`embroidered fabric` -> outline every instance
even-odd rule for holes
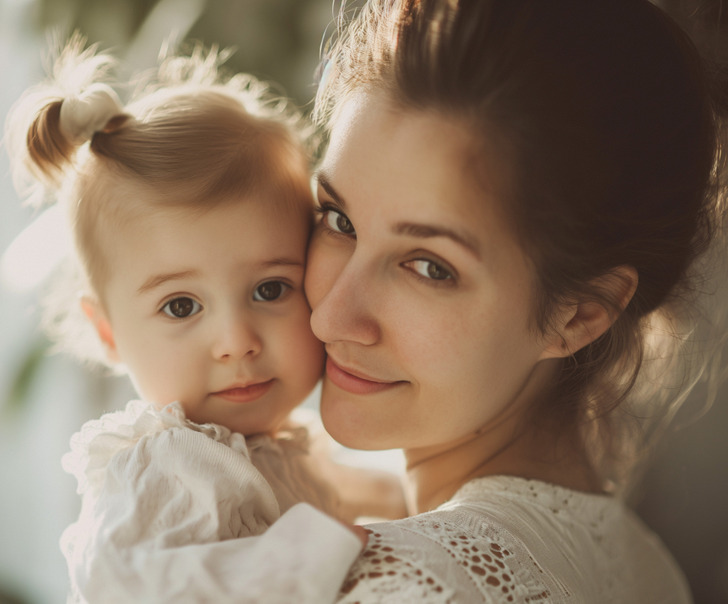
[[[511,477],[488,477],[469,482],[450,501],[434,511],[398,521],[370,525],[369,544],[352,568],[339,594],[339,603],[390,603],[410,601],[432,604],[481,602],[494,603],[596,603],[645,604],[654,602],[689,603],[691,598],[685,579],[667,551],[652,533],[620,502],[609,497],[577,492],[544,483]]]
[[[66,470],[76,476],[82,503],[79,519],[65,530],[60,545],[68,564],[71,583],[69,602],[158,602],[260,602],[264,593],[266,602],[331,602],[352,560],[361,548],[358,539],[342,525],[308,505],[296,503],[310,498],[322,503],[326,496],[315,494],[316,480],[309,481],[300,462],[306,458],[307,430],[294,429],[278,438],[258,437],[251,439],[254,456],[268,473],[282,472],[271,486],[254,464],[244,437],[216,424],[197,425],[186,420],[182,408],[175,403],[160,410],[143,401],[131,401],[125,409],[88,422],[72,438],[70,451],[61,461]],[[287,475],[297,475],[295,483],[283,484]],[[281,516],[278,495],[288,511]]]
[[[341,518],[341,506],[338,495],[333,486],[325,479],[317,465],[316,458],[311,455],[311,440],[316,438],[316,432],[323,429],[316,414],[305,409],[296,409],[291,415],[291,423],[278,432],[275,438],[267,435],[257,435],[245,438],[251,460],[256,469],[260,472],[275,494],[281,514],[297,503],[304,501],[332,516]]]

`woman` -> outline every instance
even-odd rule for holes
[[[343,445],[363,449],[403,448],[407,463],[407,497],[411,518],[370,527],[369,546],[352,569],[339,597],[345,602],[690,602],[686,582],[668,552],[615,495],[626,486],[641,430],[667,412],[659,409],[691,297],[695,262],[706,249],[720,220],[718,108],[711,99],[704,68],[688,38],[648,0],[573,1],[569,0],[372,0],[332,47],[314,114],[330,136],[318,177],[319,220],[310,247],[306,283],[315,334],[325,343],[328,356],[321,407],[325,428]]]

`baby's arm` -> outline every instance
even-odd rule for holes
[[[392,472],[339,463],[343,449],[325,431],[319,417],[306,409],[297,409],[275,439],[254,437],[248,441],[252,461],[271,486],[283,511],[296,502],[307,502],[331,515],[349,523],[365,519],[395,519],[407,516],[401,478]]]
[[[75,582],[77,587],[76,602],[123,604],[142,602],[165,604],[211,602],[220,603],[233,602],[242,604],[266,602],[271,604],[296,602],[313,604],[333,602],[349,568],[360,552],[362,544],[355,535],[341,524],[306,504],[298,504],[289,510],[262,535],[203,544],[193,544],[165,549],[140,545],[121,550],[107,550],[93,560],[84,573],[78,568]]]
[[[336,449],[341,447],[335,443],[328,434],[322,431],[318,431],[312,434],[310,451],[311,457],[308,463],[322,479],[332,486],[336,493],[338,501],[337,516],[351,523],[361,518],[370,519],[400,519],[408,515],[401,477],[393,472],[341,463],[337,460]]]
[[[76,472],[84,499],[80,519],[65,532],[61,544],[69,565],[73,596],[79,602],[138,602],[261,601],[269,601],[324,602],[331,601],[362,544],[349,529],[307,505],[294,508],[278,520],[278,506],[268,484],[249,461],[243,440],[218,442],[218,434],[209,434],[176,425],[168,417],[144,412],[129,425],[107,421],[93,424],[92,437],[75,447],[76,459],[84,467]]]

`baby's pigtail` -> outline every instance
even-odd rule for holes
[[[14,179],[19,192],[24,195],[37,185],[52,190],[57,189],[72,166],[77,152],[81,146],[90,141],[95,133],[116,129],[126,118],[118,97],[112,88],[104,83],[113,61],[109,56],[96,53],[96,47],[84,49],[85,40],[75,35],[62,49],[53,62],[50,77],[44,82],[28,90],[12,109],[6,122],[5,138],[12,164]]]
[[[30,171],[42,180],[46,180],[54,184],[62,172],[66,164],[70,163],[74,149],[70,142],[60,133],[60,112],[63,100],[56,100],[42,108],[28,129],[26,143]]]
[[[27,151],[33,166],[47,179],[54,180],[72,160],[77,148],[90,140],[96,131],[106,131],[110,121],[115,124],[120,120],[114,118],[123,116],[123,110],[116,94],[111,88],[103,84],[94,84],[86,91],[80,95],[54,101],[42,108],[28,129],[27,138]]]

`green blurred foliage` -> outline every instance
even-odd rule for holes
[[[300,106],[308,105],[315,92],[314,75],[318,61],[319,48],[325,32],[330,29],[338,2],[329,0],[198,0],[202,6],[199,16],[183,34],[184,39],[237,50],[228,63],[231,70],[249,72],[264,80],[274,82]],[[59,31],[65,34],[78,30],[90,41],[123,56],[152,13],[161,7],[170,11],[196,4],[194,0],[89,0],[37,0],[33,25],[40,31]],[[158,49],[172,31],[161,25],[156,32]]]
[[[38,373],[40,367],[49,352],[50,344],[48,340],[42,335],[38,334],[33,340],[26,353],[7,394],[3,400],[4,404],[1,409],[3,413],[12,413],[18,410],[28,398],[28,394]]]

